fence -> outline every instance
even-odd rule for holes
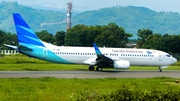
[[[18,54],[20,53],[16,50],[0,50],[0,54],[7,54],[5,55],[14,54]]]

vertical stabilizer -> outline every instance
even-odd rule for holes
[[[37,36],[27,24],[20,15],[21,14],[15,13],[13,13],[14,22],[17,34],[19,44],[22,45],[26,44],[30,44],[39,46],[43,46],[44,48],[44,45],[41,41]]]

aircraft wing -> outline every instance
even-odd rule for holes
[[[114,60],[102,54],[97,45],[95,43],[93,44],[96,54],[97,54],[96,63],[95,65],[106,64],[111,64],[115,61]]]

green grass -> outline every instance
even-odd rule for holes
[[[131,90],[137,90],[145,92],[151,92],[151,90],[158,90],[167,91],[170,89],[175,90],[179,90],[180,88],[180,84],[178,83],[174,83],[175,79],[166,77],[150,78],[116,78],[94,79],[78,79],[76,78],[70,79],[54,78],[48,77],[45,77],[41,78],[0,78],[0,101],[71,101],[77,99],[77,97],[84,95],[90,97],[89,99],[93,98],[94,96],[101,95],[106,95],[123,88],[123,87],[127,87]],[[9,56],[0,56],[0,70],[88,70],[88,66],[82,65],[73,65],[57,64],[44,61],[33,58],[30,58],[26,56],[22,55],[11,55]],[[129,69],[132,70],[156,70],[159,68],[157,67],[147,67],[133,66]],[[180,66],[180,62],[177,62],[177,63],[165,69],[174,70],[178,70],[180,69],[179,64]]]
[[[0,69],[1,71],[6,70],[4,71],[9,70],[34,70],[38,71],[43,70],[88,70],[88,65],[80,65],[64,64],[58,64],[49,62],[28,57],[21,54],[17,55],[8,55],[0,56]],[[130,70],[158,70],[158,67],[140,66],[132,66],[131,65]],[[180,70],[180,61],[176,62],[178,63],[172,65],[167,68],[163,68],[163,70]]]
[[[10,78],[1,78],[0,81],[0,100],[3,101],[70,101],[74,99],[77,94],[83,93],[85,94],[90,92],[91,93],[100,95],[103,94],[107,94],[117,90],[120,89],[125,86],[132,90],[139,89],[137,90],[144,91],[149,91],[153,89],[160,90],[165,90],[169,89],[176,90],[180,89],[180,84],[173,83],[175,79],[171,78],[164,77],[156,78],[142,78],[134,79],[136,78],[119,79],[115,78],[97,79],[75,79],[77,78],[71,79],[65,79],[46,77],[42,77],[44,78],[31,79],[33,78],[16,78],[18,79]]]
[[[0,58],[0,70],[38,70],[36,71],[41,70],[83,70],[81,69],[87,70],[88,66],[82,65],[61,64],[53,63],[41,60],[35,58],[31,58],[23,55],[21,54],[17,55],[5,55],[5,56]]]

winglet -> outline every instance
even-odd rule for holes
[[[37,36],[28,25],[20,15],[21,14],[15,13],[13,13],[14,22],[17,34],[19,44],[21,45],[26,44],[30,44],[39,46],[43,46],[44,48],[44,45],[41,41]]]
[[[114,61],[112,59],[102,54],[98,47],[94,42],[93,44],[94,48],[98,58],[105,59],[112,61]]]
[[[102,54],[98,47],[94,42],[93,44],[94,48],[97,55],[102,55]]]

